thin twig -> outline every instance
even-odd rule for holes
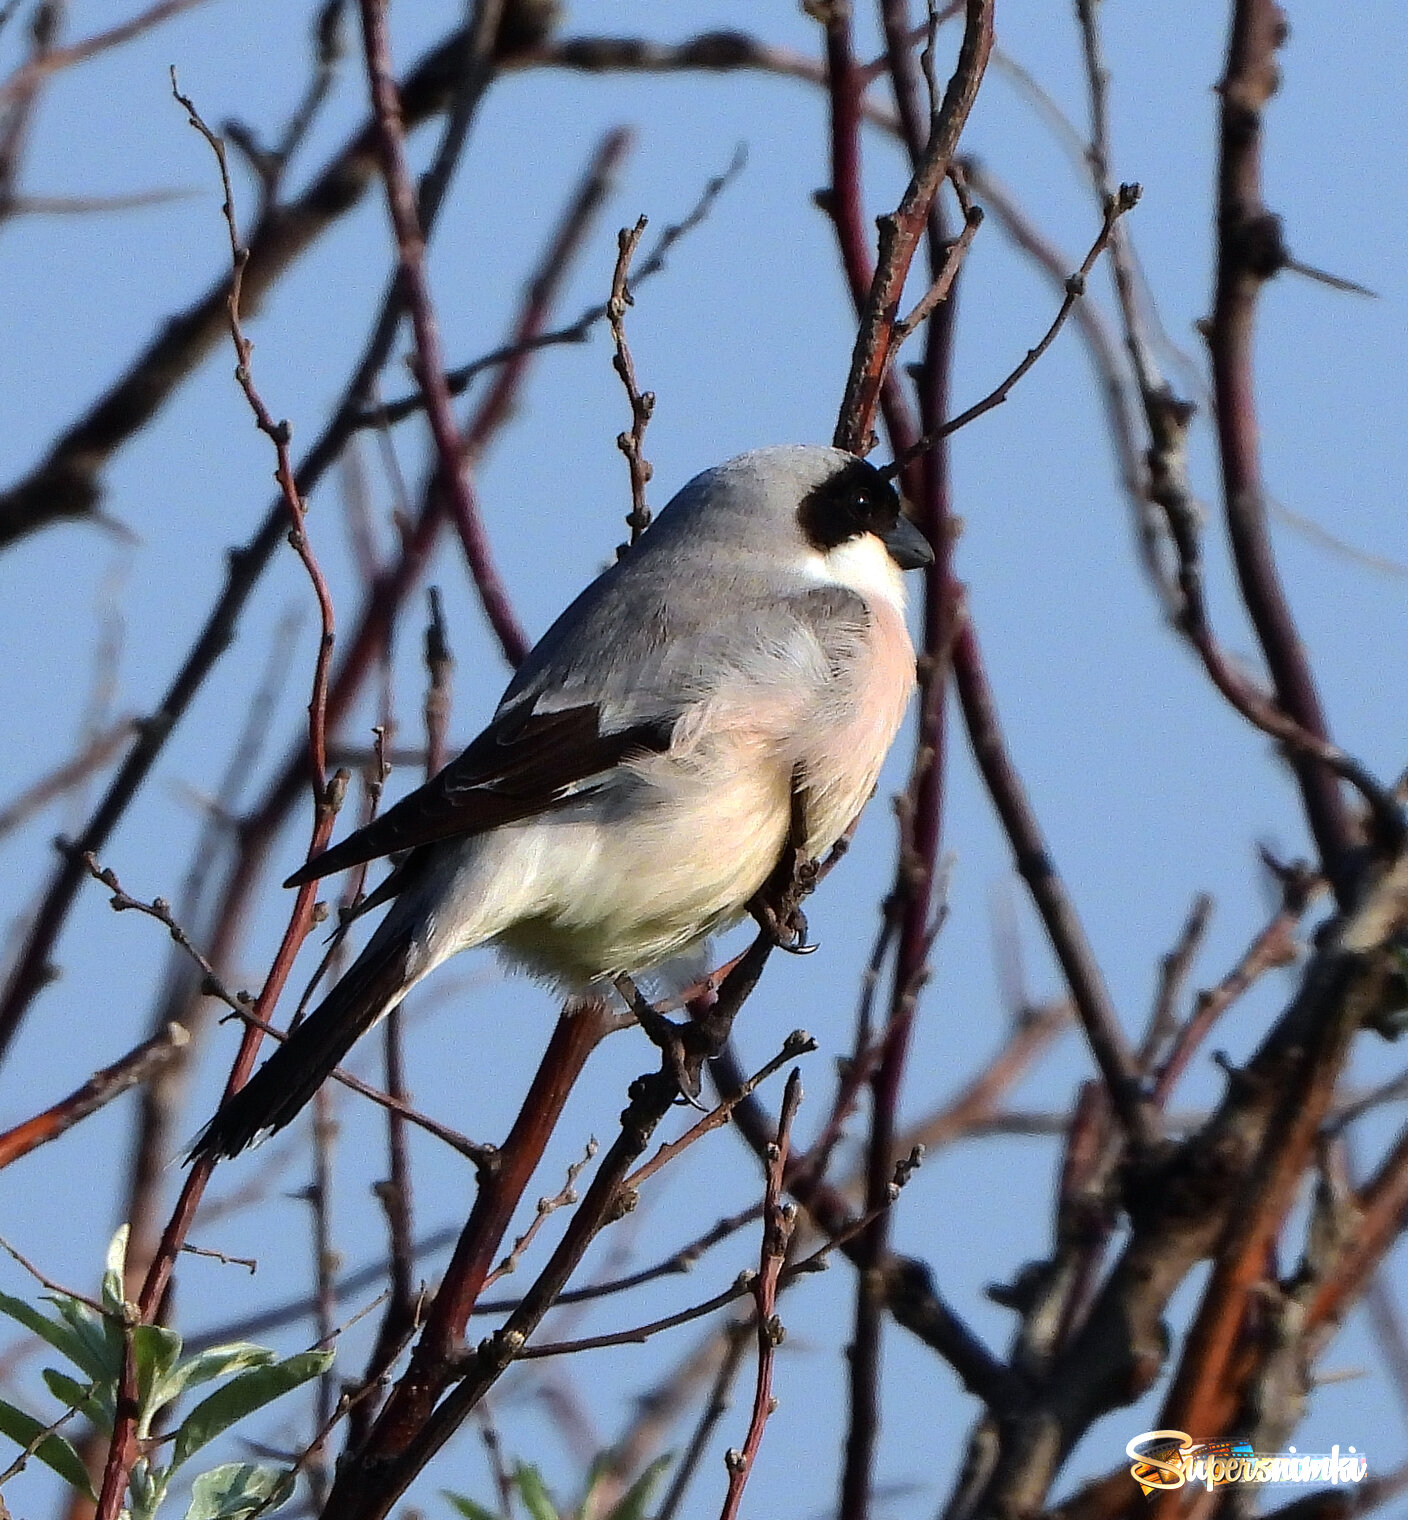
[[[967,0],[965,30],[955,70],[932,122],[925,157],[917,167],[895,212],[880,219],[879,252],[870,291],[860,324],[834,439],[836,446],[857,454],[868,451],[872,422],[888,365],[898,307],[911,261],[928,222],[930,208],[952,162],[960,134],[976,97],[993,41],[993,0]]]
[[[183,1254],[190,1254],[215,1260],[227,1265],[237,1265],[245,1269],[252,1275],[256,1274],[259,1262],[254,1258],[234,1256],[212,1249],[184,1242],[180,1249]]]
[[[231,990],[216,973],[210,960],[199,950],[173,916],[169,905],[161,897],[148,902],[130,896],[111,869],[102,867],[89,852],[84,857],[90,873],[112,891],[111,904],[115,911],[136,911],[163,924],[173,939],[204,972],[201,990],[225,1003],[233,1015],[250,1027],[281,1041],[288,1035],[260,1017],[244,996]],[[493,1148],[470,1140],[390,1094],[382,1092],[339,1066],[329,1074],[332,1079],[441,1139],[480,1166],[493,1156]]]
[[[781,1050],[739,1088],[702,1117],[687,1131],[676,1140],[661,1146],[654,1155],[627,1178],[625,1188],[634,1190],[703,1136],[724,1125],[735,1107],[784,1065],[801,1055],[817,1050],[817,1040],[804,1031],[796,1030],[789,1035]]]
[[[77,754],[28,786],[6,806],[0,809],[0,838],[12,831],[52,800],[79,785],[104,766],[131,736],[136,726],[132,718],[122,718],[85,742]]]
[[[55,48],[21,66],[0,84],[0,105],[27,90],[47,76],[80,63],[132,40],[175,16],[200,4],[204,0],[162,0],[125,22],[64,47]]]
[[[654,470],[643,454],[644,434],[655,407],[655,393],[640,391],[625,331],[625,312],[634,300],[627,283],[631,263],[647,225],[647,219],[642,215],[632,229],[621,229],[618,235],[618,251],[606,313],[615,350],[613,365],[626,391],[632,419],[630,431],[618,434],[617,445],[628,464],[633,508],[627,518],[633,545],[649,525],[652,516],[646,501],[646,488]]]
[[[1199,893],[1195,898],[1177,941],[1171,950],[1161,958],[1157,991],[1138,1058],[1141,1070],[1149,1071],[1177,1029],[1177,1005],[1210,921],[1214,900],[1206,893]]]
[[[1089,274],[1109,243],[1117,221],[1136,205],[1142,192],[1138,184],[1126,184],[1107,202],[1102,226],[1079,269],[1068,277],[1063,300],[1053,320],[1038,342],[994,389],[981,399],[920,439],[886,468],[886,473],[895,474],[907,463],[929,451],[938,440],[950,436],[1005,402],[1012,390],[1046,352],[1059,334],[1076,304],[1085,294]]]
[[[324,0],[315,17],[311,32],[313,69],[303,96],[289,118],[275,146],[266,149],[260,146],[251,130],[236,120],[224,123],[224,134],[242,153],[259,181],[262,194],[261,212],[275,205],[290,161],[306,140],[335,81],[337,68],[346,51],[343,20],[344,0]]]
[[[171,76],[172,94],[186,111],[191,125],[207,140],[216,158],[224,194],[223,210],[231,248],[232,274],[226,305],[229,333],[238,358],[236,377],[259,428],[273,443],[277,460],[276,474],[291,523],[290,541],[302,561],[320,609],[322,633],[314,670],[308,720],[307,763],[313,796],[313,816],[309,856],[326,847],[345,785],[326,781],[326,724],[328,683],[334,633],[334,617],[330,593],[304,529],[304,507],[292,465],[289,424],[275,422],[253,382],[249,362],[252,349],[241,326],[240,297],[248,251],[240,240],[224,147],[206,125],[190,100],[179,93],[174,68]],[[137,1453],[134,1355],[131,1335],[125,1341],[118,1403],[95,1520],[116,1520]],[[177,1258],[214,1166],[208,1159],[193,1164],[145,1278],[138,1303],[143,1322],[152,1323],[158,1314]],[[291,972],[296,955],[313,924],[315,883],[299,890],[283,936],[253,1012],[260,1021],[267,1021]],[[261,1031],[247,1024],[222,1095],[226,1099],[249,1079],[261,1041]]]
[[[361,0],[360,6],[367,73],[389,211],[396,240],[402,289],[415,336],[415,367],[438,460],[438,480],[446,498],[488,620],[510,664],[519,664],[531,645],[514,612],[493,561],[490,546],[465,469],[465,441],[454,419],[445,373],[440,335],[425,269],[425,238],[405,148],[402,109],[391,57],[384,0]]]
[[[0,1236],[0,1246],[14,1261],[49,1293],[76,1300],[104,1318],[112,1318],[112,1311],[96,1300],[63,1285],[50,1278],[6,1239]]]
[[[587,1141],[582,1158],[569,1166],[564,1187],[556,1194],[538,1199],[533,1219],[524,1233],[515,1239],[510,1251],[485,1278],[486,1289],[516,1271],[524,1255],[551,1214],[564,1207],[575,1206],[579,1200],[576,1184],[581,1174],[594,1158],[598,1149],[598,1144],[594,1138]]]
[[[49,1108],[0,1135],[0,1169],[61,1135],[123,1093],[149,1080],[175,1058],[189,1042],[190,1035],[183,1025],[172,1022],[164,1031],[139,1045],[117,1061],[97,1072],[71,1094]]]
[[[967,252],[983,220],[982,209],[969,203],[959,168],[956,164],[951,171],[951,179],[959,190],[964,216],[963,226],[959,236],[948,244],[941,269],[923,296],[918,300],[908,316],[895,321],[888,362],[892,365],[900,347],[948,296]]]
[[[1167,1102],[1178,1079],[1218,1018],[1250,989],[1260,977],[1272,969],[1294,963],[1300,951],[1295,936],[1296,927],[1317,896],[1326,889],[1324,880],[1310,871],[1291,869],[1282,875],[1282,901],[1275,915],[1257,934],[1238,961],[1213,988],[1201,991],[1188,1018],[1177,1032],[1158,1070],[1153,1089],[1153,1100],[1161,1107]]]
[[[773,1364],[777,1348],[785,1335],[775,1309],[780,1276],[796,1220],[795,1205],[783,1203],[783,1181],[787,1164],[791,1127],[802,1096],[800,1073],[795,1067],[786,1085],[780,1111],[777,1137],[771,1148],[767,1167],[760,1268],[752,1283],[758,1351],[758,1368],[752,1414],[742,1450],[730,1449],[724,1459],[730,1476],[720,1520],[736,1520],[743,1493],[762,1441],[766,1422],[777,1405],[771,1394]]]
[[[452,395],[460,396],[480,373],[546,348],[586,342],[594,328],[609,315],[606,303],[589,306],[574,322],[498,348],[447,372],[445,381]],[[666,267],[667,255],[682,238],[706,220],[719,196],[740,175],[746,163],[746,149],[740,144],[726,170],[708,180],[693,208],[678,222],[666,226],[631,277],[633,291]],[[361,426],[393,425],[423,409],[424,400],[420,393],[380,404],[363,415]]]
[[[673,1520],[686,1492],[696,1473],[716,1426],[729,1406],[732,1387],[741,1367],[748,1341],[749,1321],[745,1318],[733,1321],[723,1333],[726,1345],[707,1400],[683,1455],[673,1469],[670,1485],[653,1520]]]
[[[528,1344],[517,1355],[522,1360],[557,1358],[589,1351],[643,1343],[658,1334],[710,1316],[720,1308],[756,1293],[758,1273],[744,1269],[728,1288],[682,1310],[627,1329],[569,1341]],[[833,1254],[842,1251],[872,1224],[876,1216],[868,1213],[853,1219],[841,1233],[828,1239],[806,1256],[783,1266],[778,1274],[777,1291],[789,1288],[804,1278],[824,1270]],[[884,1207],[888,1208],[899,1191],[899,1184],[891,1188]],[[756,1326],[756,1312],[749,1320]]]
[[[78,1412],[79,1405],[71,1405],[65,1409],[52,1421],[38,1430],[30,1441],[17,1456],[0,1474],[0,1489],[25,1469],[30,1458],[34,1457],[41,1446]],[[0,1517],[8,1520],[8,1510],[3,1508],[3,1500],[0,1500]]]

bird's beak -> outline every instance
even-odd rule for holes
[[[918,528],[905,516],[901,515],[893,528],[881,535],[881,540],[895,563],[904,571],[928,566],[933,562],[934,554],[930,545]]]

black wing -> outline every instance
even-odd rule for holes
[[[602,733],[598,707],[585,705],[560,710],[512,712],[495,720],[466,750],[430,781],[401,800],[379,818],[304,865],[285,882],[289,888],[388,855],[441,840],[472,835],[561,806],[583,791],[583,784],[634,754],[667,750],[674,722],[656,721]]]

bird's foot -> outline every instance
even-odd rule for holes
[[[707,1111],[706,1106],[700,1102],[701,1082],[699,1060],[690,1060],[686,1042],[688,1027],[677,1024],[654,1008],[629,977],[622,975],[615,980],[615,988],[625,1000],[645,1033],[659,1049],[684,1098],[696,1109]]]
[[[750,912],[763,931],[771,937],[778,948],[790,954],[805,955],[813,953],[820,946],[809,940],[808,922],[800,904],[814,889],[818,874],[818,863],[803,856],[793,845],[789,844],[777,866],[749,905]]]

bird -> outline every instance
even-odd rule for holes
[[[933,563],[933,553],[882,468],[830,446],[787,445],[756,449],[701,472],[672,498],[629,549],[571,603],[519,665],[486,729],[432,779],[288,877],[290,888],[390,855],[398,863],[356,911],[392,904],[361,952],[321,1002],[197,1135],[188,1159],[227,1159],[289,1123],[359,1038],[429,973],[457,952],[482,945],[570,997],[587,996],[681,958],[748,914],[791,846],[805,860],[819,859],[851,825],[872,793],[917,681],[903,572]]]

